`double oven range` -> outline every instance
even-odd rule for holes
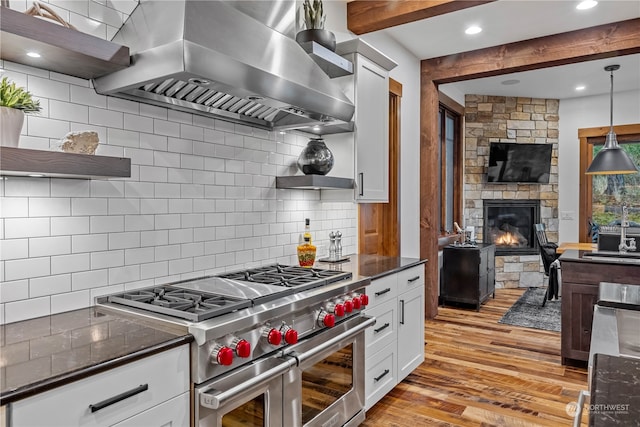
[[[195,337],[191,350],[192,403],[192,424],[197,427],[241,426],[270,427],[355,426],[364,421],[364,331],[376,321],[361,313],[369,301],[364,289],[371,281],[367,278],[353,277],[350,272],[273,264],[262,267],[98,297],[97,304],[182,326]]]

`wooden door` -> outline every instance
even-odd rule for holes
[[[400,123],[400,101],[402,93],[402,85],[393,79],[389,79],[389,194],[389,203],[360,203],[358,206],[359,254],[374,254],[390,256],[399,256],[400,252],[399,243],[399,166],[399,149],[400,143],[399,139]]]

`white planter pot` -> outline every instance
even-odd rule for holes
[[[20,135],[24,120],[25,113],[21,110],[5,107],[0,107],[0,146],[14,147],[18,147]]]

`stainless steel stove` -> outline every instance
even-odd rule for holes
[[[356,361],[352,365],[363,365],[363,345],[364,329],[375,322],[360,313],[369,301],[364,289],[370,282],[369,278],[353,277],[350,272],[274,264],[261,267],[123,292],[98,298],[96,302],[102,306],[181,326],[195,337],[191,352],[191,374],[194,385],[194,425],[219,425],[209,419],[222,403],[210,387],[218,381],[238,381],[242,378],[255,378],[246,384],[253,384],[263,369],[280,378],[305,360],[304,354],[297,354],[303,350],[308,354],[315,352],[327,342],[343,343],[349,337]],[[302,422],[302,407],[296,413],[283,409],[285,414],[270,414],[264,423],[255,426],[282,426],[275,419],[286,419],[287,425],[317,425]],[[355,390],[348,392],[349,400],[361,401],[364,392],[362,380],[354,381]],[[231,398],[236,403],[244,386],[238,383],[233,389],[239,392]],[[336,425],[344,425],[353,415],[343,415]],[[352,409],[364,418],[363,403]],[[327,415],[313,417],[319,424]],[[359,369],[353,368],[353,376]]]

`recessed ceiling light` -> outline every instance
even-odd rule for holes
[[[577,91],[581,91],[585,89],[587,87],[583,85],[579,85],[575,87],[576,92]]]
[[[520,83],[520,80],[514,79],[509,79],[511,80],[506,80],[501,82],[502,85],[514,85]]]
[[[46,176],[42,174],[28,174],[29,177],[36,178],[40,178]]]
[[[583,0],[585,1],[581,1],[576,7],[576,9],[581,10],[585,10],[590,9],[594,7],[598,4],[598,2],[594,0]]]
[[[466,34],[471,35],[477,34],[481,32],[482,30],[482,28],[478,26],[473,25],[473,26],[468,27],[465,31]]]
[[[320,126],[319,125],[315,125],[312,129],[315,131],[319,131],[320,130]]]
[[[39,53],[35,52],[27,52],[27,56],[34,58],[39,58],[42,56]]]

